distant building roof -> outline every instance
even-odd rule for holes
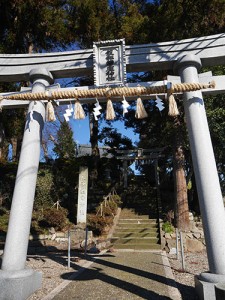
[[[81,145],[77,145],[77,157],[87,156],[91,156],[92,150],[91,145],[89,144],[79,144]],[[111,148],[109,147],[103,146],[105,147],[99,147],[100,157],[103,157],[112,158],[112,154],[108,152]]]

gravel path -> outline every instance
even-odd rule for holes
[[[42,288],[30,297],[29,300],[36,300],[47,299],[47,295],[53,290],[61,284],[67,282],[69,277],[72,273],[77,272],[81,267],[87,263],[83,255],[76,252],[71,252],[71,268],[68,268],[67,263],[67,251],[57,251],[59,252],[45,253],[34,255],[29,255],[28,258],[27,265],[32,268],[39,271],[43,272],[43,281]],[[185,271],[182,271],[182,265],[180,260],[177,260],[175,255],[167,255],[172,269],[173,275],[177,284],[177,287],[182,295],[181,299],[196,300],[196,294],[194,288],[194,276],[204,271],[208,270],[208,265],[205,251],[199,253],[185,253]],[[142,299],[137,297],[131,299]]]
[[[208,265],[207,255],[205,250],[199,253],[185,253],[185,260],[184,258],[185,266],[185,271],[182,270],[182,266],[181,257],[178,261],[175,255],[170,255],[168,254],[169,261],[173,272],[174,277],[177,283],[177,285],[181,293],[182,297],[183,300],[193,300],[198,299],[195,292],[194,285],[194,275],[198,275],[202,272],[207,271],[209,270]]]
[[[27,260],[27,266],[38,271],[42,272],[42,288],[35,292],[28,300],[41,300],[62,283],[65,281],[66,277],[62,278],[63,274],[65,274],[73,271],[74,272],[78,271],[86,262],[83,254],[76,252],[71,251],[71,266],[69,269],[68,266],[67,251],[59,251],[57,252],[43,253],[32,255],[28,255]]]

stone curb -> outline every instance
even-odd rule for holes
[[[168,288],[169,294],[171,299],[176,300],[182,300],[182,297],[180,293],[176,284],[176,282],[172,272],[171,266],[168,259],[166,252],[167,251],[162,251],[162,259],[164,267],[166,278],[167,280],[170,279],[170,284],[168,284]],[[174,283],[174,286],[171,286],[171,283]]]

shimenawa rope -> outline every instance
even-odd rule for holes
[[[101,88],[85,90],[80,90],[56,91],[47,92],[31,93],[21,93],[4,96],[0,96],[0,100],[26,100],[30,101],[39,100],[54,100],[67,99],[76,98],[74,99],[83,98],[96,98],[105,97],[108,99],[113,97],[124,96],[135,96],[155,94],[164,93],[168,92],[166,84],[165,85],[157,86],[144,87],[140,86],[136,87],[127,87],[105,88]],[[172,84],[170,90],[169,89],[170,94],[176,93],[193,91],[210,88],[215,88],[215,82],[212,82],[208,84],[192,83],[188,83]]]
[[[33,93],[22,93],[14,94],[6,96],[0,96],[0,103],[3,99],[6,100],[26,100],[31,101],[44,100],[48,100],[46,108],[46,121],[54,121],[56,120],[52,103],[53,100],[67,99],[76,98],[75,105],[74,119],[85,119],[85,113],[80,102],[76,99],[81,98],[95,98],[104,97],[108,98],[107,103],[106,119],[111,120],[115,119],[115,113],[112,102],[110,98],[119,96],[123,97],[128,96],[138,96],[136,108],[136,112],[135,116],[139,119],[146,118],[148,115],[141,100],[140,95],[146,95],[162,93],[167,93],[168,97],[169,105],[169,110],[168,114],[171,116],[177,116],[179,113],[175,99],[173,94],[177,93],[200,90],[202,89],[213,88],[216,86],[214,81],[208,84],[194,83],[185,83],[156,86],[144,87],[140,86],[136,87],[131,87],[101,88],[85,90],[76,90],[78,89],[63,91],[57,91]]]

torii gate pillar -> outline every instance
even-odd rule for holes
[[[34,291],[41,287],[41,273],[25,267],[28,245],[31,221],[38,169],[40,156],[40,146],[45,117],[45,105],[40,101],[30,103],[27,116],[18,168],[11,209],[8,229],[0,274],[0,299],[17,300],[27,299]],[[33,83],[32,92],[43,92],[48,85],[54,81],[51,75],[46,69],[33,69],[30,73],[30,81]]]
[[[184,106],[187,125],[191,149],[196,182],[200,207],[206,244],[209,267],[209,273],[202,273],[196,279],[196,287],[201,299],[215,299],[214,284],[225,280],[225,236],[224,232],[225,224],[225,218],[224,207],[220,185],[214,156],[203,99],[201,91],[194,92],[184,92]],[[180,58],[175,64],[175,71],[178,71],[182,82],[199,82],[198,77],[198,70],[201,66],[201,61],[196,55],[187,55]]]

